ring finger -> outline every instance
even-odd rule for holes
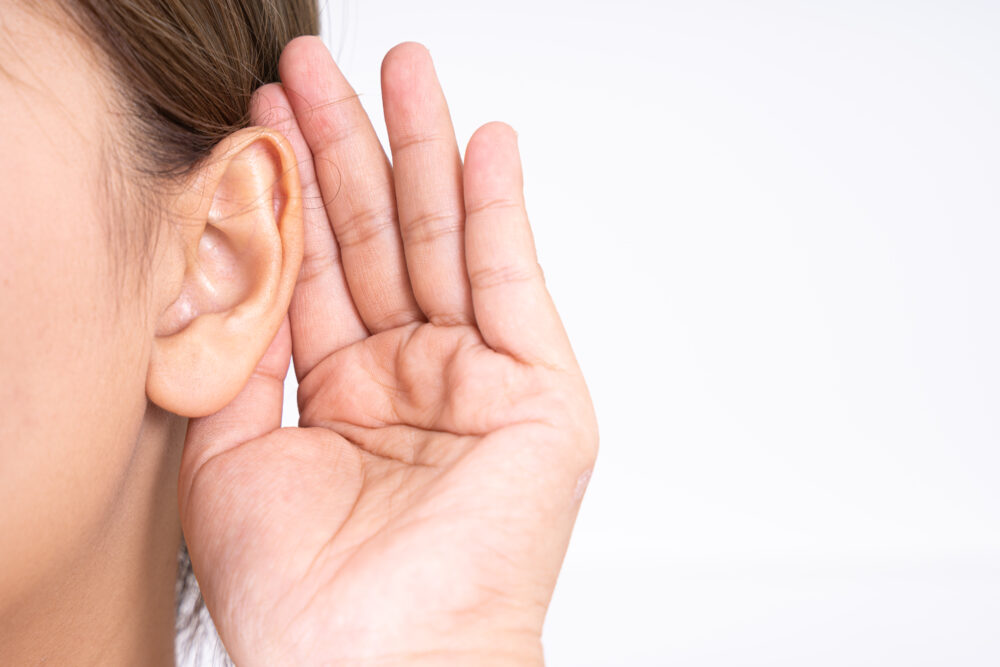
[[[465,209],[462,182],[462,163],[447,105],[427,49],[420,44],[409,42],[394,47],[385,57],[382,68],[382,83],[385,117],[393,160],[393,168],[400,225],[410,281],[416,300],[430,322],[437,324],[471,324],[474,320],[470,286],[466,269],[464,242]]]

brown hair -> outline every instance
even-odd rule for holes
[[[158,196],[193,172],[222,138],[249,125],[249,106],[254,91],[263,84],[278,81],[278,61],[284,45],[298,35],[319,34],[318,0],[54,0],[27,4],[54,10],[54,19],[69,18],[68,27],[97,55],[115,88],[106,95],[112,112],[113,137],[104,137],[105,198],[109,205],[107,234],[115,259],[113,281],[117,289],[136,289],[144,286],[153,243],[158,236],[150,228],[162,220],[163,200]]]
[[[108,94],[118,121],[112,124],[119,134],[105,143],[108,200],[113,209],[108,233],[125,267],[139,267],[135,275],[141,284],[150,247],[149,225],[158,223],[161,203],[155,194],[195,170],[222,138],[250,124],[249,109],[252,93],[261,85],[278,80],[278,60],[284,45],[298,35],[319,33],[317,0],[57,0],[53,8],[70,19],[70,26],[102,58],[116,89]],[[179,557],[178,630],[196,640],[198,618],[206,618],[184,548]]]
[[[63,0],[63,5],[73,19],[107,56],[129,110],[126,118],[141,173],[157,177],[185,176],[225,136],[249,124],[249,102],[256,87],[278,80],[278,59],[285,44],[298,35],[319,33],[316,0]]]

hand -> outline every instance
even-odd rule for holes
[[[228,651],[238,665],[390,663],[541,664],[540,631],[597,449],[597,425],[586,386],[542,277],[526,213],[515,133],[501,122],[482,126],[469,142],[463,167],[446,104],[426,49],[412,42],[396,46],[385,58],[381,72],[385,114],[394,165],[390,166],[362,106],[318,38],[301,37],[288,44],[280,62],[281,82],[260,88],[253,101],[253,121],[282,131],[296,149],[303,187],[305,255],[287,319],[246,387],[229,406],[209,417],[190,421],[181,467],[178,497],[184,533],[204,598]],[[299,381],[300,428],[280,428],[283,379],[292,356]]]

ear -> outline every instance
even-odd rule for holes
[[[301,190],[294,150],[284,136],[268,128],[252,127],[235,132],[219,143],[178,194],[170,210],[176,212],[166,260],[160,264],[158,304],[168,304],[158,312],[146,385],[147,398],[159,406],[180,416],[199,417],[217,412],[237,396],[278,331],[286,313],[298,275],[303,251]]]

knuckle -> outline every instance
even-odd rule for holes
[[[438,326],[452,326],[467,325],[471,323],[469,315],[463,312],[433,311],[428,314],[428,320],[432,323]]]
[[[339,145],[353,136],[363,134],[372,126],[368,118],[353,102],[356,102],[359,96],[356,92],[343,97],[330,99],[309,108],[298,119],[308,138],[307,142],[314,156],[324,155],[335,150]]]
[[[301,285],[309,283],[326,274],[333,268],[337,268],[340,264],[340,256],[334,244],[323,246],[318,249],[313,248],[303,256],[297,284]]]
[[[558,430],[565,434],[565,440],[573,467],[579,472],[590,470],[595,464],[599,448],[599,434],[594,407],[586,392],[575,386],[564,386],[553,392],[553,404],[550,409],[555,417],[554,421]]]
[[[311,110],[311,128],[312,141],[309,142],[311,151],[315,156],[325,156],[335,151],[337,147],[350,137],[359,133],[363,128],[363,124],[355,121],[347,121],[341,117],[331,117],[326,114],[316,112],[345,101],[346,100],[335,100],[320,105]]]
[[[469,216],[492,212],[503,212],[513,210],[523,214],[524,210],[523,203],[517,200],[509,198],[499,198],[478,202],[467,209],[467,215]]]
[[[371,325],[374,330],[378,331],[382,331],[399,327],[410,324],[419,320],[418,316],[410,310],[405,308],[396,308],[377,315],[372,318]]]
[[[531,263],[517,264],[508,264],[480,267],[470,271],[469,277],[472,288],[476,290],[486,290],[494,287],[525,282],[541,281],[542,275],[540,266],[536,261]]]
[[[454,211],[435,211],[427,213],[420,214],[402,225],[406,237],[404,241],[413,245],[430,243],[442,238],[458,234],[462,231],[463,221],[461,213]]]
[[[364,208],[348,217],[337,226],[337,240],[342,249],[363,244],[382,234],[394,229],[396,225],[395,211],[390,207]]]
[[[394,141],[390,139],[390,149],[395,154],[417,147],[425,146],[437,143],[450,142],[449,137],[435,133],[415,133],[402,136]]]

